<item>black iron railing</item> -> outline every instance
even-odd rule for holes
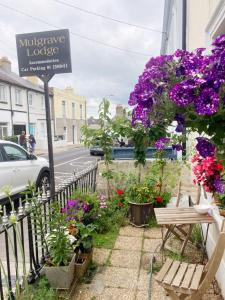
[[[21,201],[16,212],[13,206],[10,215],[8,215],[5,208],[4,209],[0,227],[0,299],[15,299],[15,293],[14,295],[16,279],[21,278],[21,282],[24,275],[29,274],[27,278],[29,283],[33,282],[39,277],[40,271],[44,263],[45,253],[44,241],[38,234],[38,228],[37,219],[35,215],[36,210],[32,208],[32,204],[27,197],[24,202]],[[89,192],[95,192],[96,188],[96,181],[97,165],[94,165],[66,180],[60,183],[56,188],[55,199],[50,199],[50,192],[45,190],[37,195],[36,201],[39,205],[39,210],[41,207],[43,218],[43,228],[44,234],[47,234],[49,231],[47,219],[50,217],[50,211],[51,203],[57,201],[61,207],[65,206],[67,201],[76,189],[83,193]],[[16,224],[12,221],[16,219]]]

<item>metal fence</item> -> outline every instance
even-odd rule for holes
[[[1,219],[0,232],[0,299],[15,299],[14,291],[15,289],[16,278],[23,278],[24,270],[28,271],[28,282],[31,283],[35,281],[39,276],[43,265],[45,256],[44,249],[44,245],[42,240],[38,239],[38,231],[35,219],[35,210],[32,210],[32,205],[27,198],[24,202],[20,201],[18,209],[15,211],[13,206],[10,215],[8,215],[4,206],[3,215]],[[37,194],[36,202],[39,203],[43,213],[44,234],[47,234],[49,231],[47,219],[50,215],[50,204],[57,201],[62,208],[66,205],[67,201],[72,195],[74,191],[78,190],[84,193],[89,192],[95,192],[96,188],[96,181],[97,165],[93,165],[82,172],[77,173],[72,177],[65,180],[56,187],[55,199],[50,199],[50,195],[49,191],[40,193]],[[16,226],[12,224],[12,216],[16,216]],[[6,296],[6,291],[11,291],[10,295]]]

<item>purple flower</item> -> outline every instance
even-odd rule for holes
[[[173,102],[179,106],[183,107],[186,106],[194,101],[195,96],[194,93],[195,84],[194,80],[186,80],[181,83],[175,84],[169,93],[169,96]]]
[[[223,47],[224,49],[225,43],[225,35],[223,34],[221,35],[219,35],[212,44],[213,45],[217,47]]]
[[[178,114],[178,112],[175,116],[175,122],[176,120],[178,124],[175,130],[177,132],[183,132],[185,121],[185,119],[183,115],[182,114]]]
[[[214,185],[216,192],[221,193],[219,194],[223,194],[225,191],[225,183],[223,181],[222,182],[220,178],[216,178],[214,181]]]
[[[75,200],[71,199],[67,201],[67,209],[70,209],[74,207],[78,204],[80,200],[79,199]]]
[[[163,150],[166,146],[166,144],[170,142],[170,139],[165,137],[163,137],[159,138],[155,143],[155,147],[158,149],[156,150]]]
[[[205,158],[210,156],[214,156],[216,148],[208,139],[201,137],[199,137],[195,139],[197,139],[197,143],[196,148],[200,155]]]
[[[89,211],[89,207],[90,208],[88,203],[84,203],[82,204],[82,208],[85,214],[86,213]]]
[[[184,126],[185,125],[179,124],[178,124],[175,129],[176,132],[183,132]]]
[[[61,213],[66,213],[66,208],[61,208]]]
[[[183,115],[178,113],[176,113],[174,118],[176,122],[177,120],[178,124],[183,124],[184,126],[185,122],[185,119]]]
[[[178,151],[184,150],[183,149],[183,148],[181,144],[172,144],[172,149]]]
[[[196,112],[200,115],[211,115],[218,111],[219,103],[219,97],[217,93],[211,88],[205,88],[205,89],[201,91],[200,95],[196,98],[195,103],[195,108]]]

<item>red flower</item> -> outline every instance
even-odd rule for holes
[[[122,202],[118,202],[117,205],[118,207],[122,207],[123,205],[123,203]]]
[[[117,195],[123,195],[124,193],[124,191],[120,189],[119,189],[116,191]]]
[[[156,196],[156,198],[155,198],[157,202],[158,203],[162,203],[163,202],[163,198],[160,196]]]
[[[216,163],[215,169],[219,171],[222,171],[223,169],[223,165],[219,163],[217,165]]]

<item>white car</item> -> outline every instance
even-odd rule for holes
[[[36,184],[37,187],[41,187],[44,183],[45,185],[49,184],[50,174],[49,169],[49,165],[48,161],[44,158],[38,157],[32,154],[30,154],[23,148],[17,144],[9,141],[0,140],[0,204],[6,200],[6,196],[2,189],[6,186],[11,186],[13,196],[17,196],[20,192],[25,191],[29,181]]]

